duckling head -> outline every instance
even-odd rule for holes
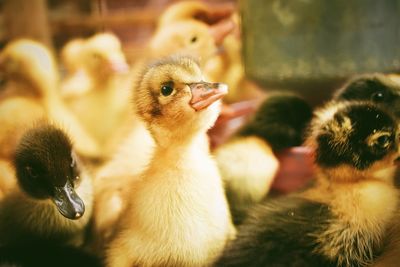
[[[153,62],[147,66],[138,77],[134,91],[134,104],[138,115],[143,118],[152,134],[157,136],[156,140],[164,136],[171,135],[175,138],[179,135],[189,136],[200,131],[205,131],[214,124],[219,113],[220,107],[219,101],[227,92],[227,87],[225,84],[204,82],[201,70],[197,62],[193,59],[189,57],[179,56],[172,56]]]
[[[78,38],[76,39],[71,40],[65,44],[61,50],[60,55],[61,60],[64,66],[69,72],[73,72],[77,70],[82,66],[81,58],[81,52],[85,42],[84,39]]]
[[[99,33],[88,39],[85,43],[82,49],[82,61],[86,68],[88,72],[95,76],[99,78],[117,73],[122,73],[127,72],[129,68],[124,55],[122,51],[121,42],[114,34],[110,33]]]
[[[340,104],[328,107],[330,110],[323,112],[325,117],[329,113],[333,115],[317,122],[318,119],[314,119],[313,126],[313,132],[308,143],[314,147],[315,151],[315,161],[318,167],[339,172],[336,176],[344,178],[361,177],[353,174],[358,173],[371,174],[381,170],[394,167],[399,155],[399,131],[398,124],[393,114],[370,102],[345,102]]]
[[[30,197],[40,200],[51,199],[61,214],[68,219],[78,219],[84,214],[85,206],[82,200],[75,191],[75,186],[79,185],[80,172],[77,159],[72,149],[72,143],[62,130],[51,125],[46,124],[35,127],[29,130],[22,136],[21,140],[16,149],[14,161],[16,172],[18,182],[23,191],[27,193]]]
[[[184,21],[178,21],[159,28],[150,41],[150,45],[153,56],[166,56],[172,53],[176,53],[178,52],[190,55],[199,59],[202,64],[203,64],[210,58],[218,52],[218,48],[209,27],[204,23],[193,20],[188,20]]]
[[[351,80],[339,90],[333,98],[340,101],[345,100],[354,100],[371,101],[379,105],[389,107],[394,110],[396,116],[400,118],[400,85],[383,74],[376,73],[374,74],[369,74],[361,75],[356,77]]]
[[[25,39],[19,39],[8,44],[3,50],[0,55],[0,70],[7,81],[16,81],[25,84],[25,88],[29,88],[29,91],[23,93],[33,94],[40,96],[46,96],[54,90],[58,80],[57,66],[54,58],[50,50],[44,45],[36,41]]]

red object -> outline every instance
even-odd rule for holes
[[[301,146],[302,147],[295,147],[284,150],[277,155],[280,163],[280,167],[272,186],[272,189],[281,193],[288,193],[299,190],[305,186],[309,181],[313,179],[314,175],[313,160],[313,152],[310,148]]]

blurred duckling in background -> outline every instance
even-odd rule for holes
[[[254,84],[248,82],[245,78],[244,69],[241,56],[241,46],[240,33],[237,26],[240,22],[239,17],[233,5],[227,4],[215,4],[211,5],[198,1],[182,1],[171,5],[162,15],[158,22],[158,31],[155,35],[153,43],[160,44],[154,47],[162,51],[162,41],[171,39],[172,43],[174,39],[181,41],[164,48],[169,51],[172,48],[185,50],[189,52],[197,52],[204,62],[204,73],[207,78],[212,81],[222,81],[228,84],[230,89],[228,95],[224,98],[224,102],[231,103],[264,95]],[[215,46],[217,49],[217,53],[209,54],[202,53],[202,47],[205,47],[205,40],[210,40],[210,34],[200,30],[198,24],[208,28],[215,41]],[[209,48],[207,51],[214,51]],[[193,20],[196,24],[192,24]]]
[[[274,153],[289,147],[301,145],[303,141],[301,135],[312,116],[312,111],[310,106],[299,96],[292,94],[272,94],[264,101],[250,121],[246,124],[229,140],[217,148],[213,153],[217,162],[224,184],[227,196],[235,224],[240,224],[244,218],[249,208],[256,203],[260,202],[267,194],[279,168],[279,162]]]
[[[129,88],[131,84],[130,76],[125,74],[129,72],[129,67],[124,56],[119,39],[113,33],[99,33],[90,38],[85,41],[80,50],[79,57],[82,67],[87,74],[90,81],[89,88],[79,95],[67,95],[67,91],[65,91],[64,98],[67,104],[76,115],[86,129],[102,147],[102,158],[107,158],[116,148],[119,143],[116,139],[122,138],[125,133],[125,129],[130,122],[132,115],[129,101],[131,97]]]
[[[165,56],[174,53],[184,53],[199,58],[201,66],[204,66],[209,59],[217,55],[219,51],[219,47],[225,38],[235,27],[235,25],[229,16],[232,11],[232,7],[228,10],[224,9],[218,13],[218,8],[214,9],[198,1],[187,1],[183,2],[179,2],[171,6],[165,11],[159,19],[157,28],[150,42],[150,46],[152,51],[153,57]],[[212,20],[213,24],[208,24],[208,20]]]
[[[227,93],[227,87],[222,84],[204,82],[199,66],[194,60],[184,57],[169,57],[149,65],[142,73],[142,79],[135,85],[134,102],[138,115],[143,118],[156,143],[154,154],[148,166],[131,187],[128,207],[118,225],[116,233],[109,245],[106,261],[108,266],[208,266],[218,257],[229,238],[233,237],[234,230],[218,170],[209,153],[206,131],[214,124],[219,112],[219,104],[217,100]]]
[[[85,172],[73,150],[72,143],[62,129],[50,124],[42,122],[27,131],[22,137],[16,149],[14,162],[15,174],[18,185],[4,197],[0,203],[0,245],[7,245],[23,244],[31,241],[42,240],[54,241],[59,244],[81,245],[84,237],[84,231],[91,217],[92,203],[92,182]]]
[[[7,192],[15,186],[15,176],[12,164],[12,161],[14,157],[16,147],[20,139],[26,130],[26,127],[31,125],[33,120],[38,120],[45,116],[45,112],[42,106],[37,103],[26,98],[17,96],[13,97],[10,96],[4,99],[0,99],[0,124],[2,127],[0,134],[0,201]]]
[[[83,47],[85,43],[85,40],[81,38],[77,38],[71,40],[64,45],[61,50],[60,55],[60,59],[61,63],[64,68],[66,73],[61,82],[60,89],[62,97],[72,96],[76,96],[81,95],[90,90],[91,86],[91,81],[82,61],[81,54]]]
[[[383,248],[386,231],[398,207],[398,191],[394,185],[392,177],[383,175],[382,170],[394,168],[399,156],[399,126],[394,116],[372,103],[344,102],[330,105],[318,111],[313,121],[307,142],[315,151],[316,180],[314,185],[305,191],[266,201],[254,209],[246,221],[238,231],[237,239],[228,245],[223,255],[215,266],[368,266]]]
[[[28,106],[19,106],[19,111],[14,104],[15,112],[21,112],[28,116],[31,112],[28,108],[35,106],[34,111],[32,108],[32,121],[37,120],[37,114],[40,113],[38,106],[42,107],[46,116],[49,120],[59,123],[69,131],[74,142],[78,153],[88,157],[96,157],[99,153],[97,144],[87,132],[82,127],[79,122],[65,106],[60,97],[58,89],[58,85],[59,79],[57,66],[54,58],[48,48],[41,44],[35,41],[24,39],[20,39],[10,43],[4,48],[0,54],[0,68],[6,82],[4,89],[0,96],[0,101],[2,102],[11,98],[19,97],[23,98]],[[4,128],[3,133],[8,131]],[[28,117],[24,120],[29,121]]]

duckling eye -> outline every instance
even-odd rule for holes
[[[372,93],[371,99],[372,101],[377,102],[382,102],[384,100],[385,94],[382,92],[377,92],[373,94]]]
[[[38,174],[31,166],[27,166],[26,169],[27,172],[29,176],[36,179],[36,177],[37,179],[39,175]]]
[[[190,41],[192,43],[198,42],[196,41],[198,40],[197,36],[193,36]]]
[[[374,146],[379,148],[382,149],[387,149],[389,146],[391,142],[390,140],[390,136],[388,135],[380,135],[374,142]]]
[[[163,96],[167,96],[171,95],[171,94],[173,91],[173,87],[166,85],[165,85],[161,87],[161,93]]]

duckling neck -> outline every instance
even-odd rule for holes
[[[191,145],[199,143],[199,140],[202,140],[200,144],[205,145],[204,140],[207,141],[206,136],[206,130],[201,130],[188,126],[183,125],[174,129],[167,129],[160,127],[155,127],[149,129],[154,140],[159,150],[173,150],[174,148],[179,149],[191,146]]]

